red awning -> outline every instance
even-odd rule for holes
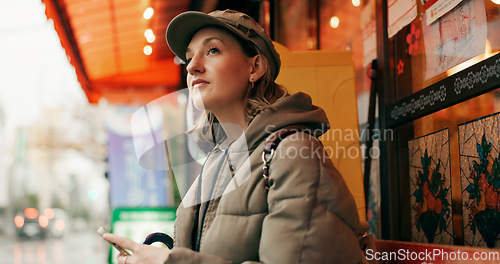
[[[170,20],[176,15],[188,9],[189,1],[185,0],[41,0],[46,6],[46,17],[54,21],[54,26],[71,63],[75,68],[78,79],[90,102],[95,104],[102,96],[112,103],[141,103],[148,102],[177,89],[180,83],[180,66],[174,63],[174,56],[169,49],[165,41],[165,30]],[[152,30],[155,40],[150,44],[144,35],[147,29]],[[143,16],[149,6],[153,11],[152,17],[148,19]],[[152,51],[150,55],[146,55],[144,49],[148,44]]]

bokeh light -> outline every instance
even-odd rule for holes
[[[330,26],[333,28],[338,28],[339,26],[340,21],[338,17],[337,16],[333,16],[330,20]]]
[[[146,45],[143,50],[144,54],[149,56],[150,55],[152,54],[152,47],[150,45]]]
[[[153,16],[154,12],[154,9],[150,7],[149,7],[144,11],[143,16],[145,19],[149,19]]]

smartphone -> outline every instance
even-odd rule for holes
[[[126,256],[130,256],[131,254],[123,248],[114,243],[107,241],[107,242],[120,252],[122,255]],[[102,226],[96,231],[102,236],[106,233],[110,233]]]

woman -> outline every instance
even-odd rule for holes
[[[206,140],[213,141],[216,145],[206,160],[201,174],[178,208],[175,226],[175,245],[173,249],[157,248],[139,244],[117,235],[107,234],[104,238],[134,252],[130,257],[118,255],[118,263],[250,263],[254,262],[271,263],[360,263],[362,258],[358,234],[360,224],[354,200],[339,172],[334,167],[317,137],[326,132],[329,126],[326,115],[322,109],[312,105],[310,96],[302,93],[288,95],[285,90],[274,82],[280,70],[280,59],[271,41],[260,26],[247,15],[230,10],[213,12],[207,15],[199,12],[186,12],[173,19],[167,30],[167,41],[173,52],[187,63],[187,81],[194,105],[198,108],[206,110],[198,129]],[[262,154],[266,138],[272,133],[293,125],[305,125],[309,133],[299,132],[282,140],[275,152],[269,168],[270,180],[267,186],[262,176]]]

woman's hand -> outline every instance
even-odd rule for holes
[[[168,258],[170,251],[168,248],[163,248],[157,247],[141,244],[136,243],[124,237],[115,234],[107,233],[103,235],[104,239],[108,241],[116,244],[122,247],[131,251],[131,256],[124,256],[119,254],[117,258],[118,264],[138,264],[136,263],[145,264],[164,264]]]

